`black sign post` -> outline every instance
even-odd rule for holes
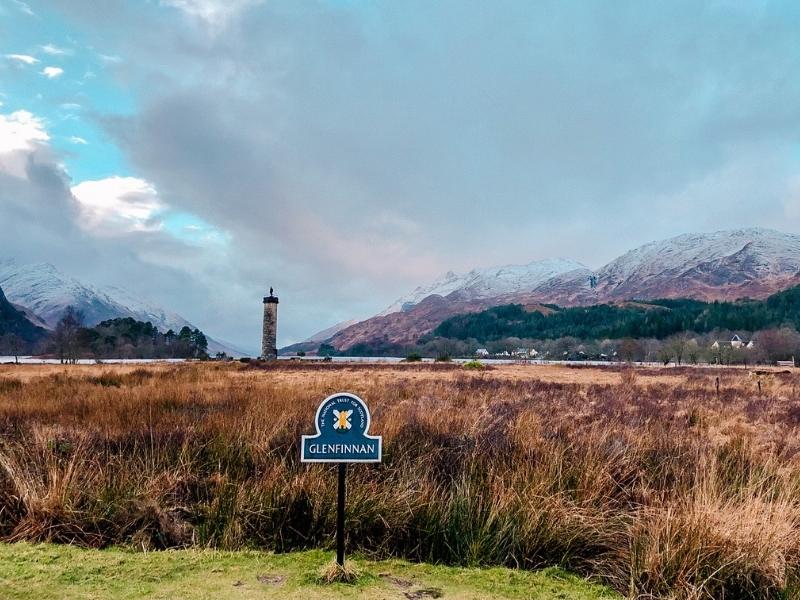
[[[336,534],[337,564],[343,568],[345,557],[345,522],[346,472],[348,463],[372,463],[381,462],[382,452],[382,437],[368,435],[371,417],[366,404],[357,396],[347,393],[337,393],[325,399],[318,407],[315,418],[316,436],[302,436],[301,445],[301,462],[338,463],[337,519]]]
[[[344,566],[345,546],[344,534],[345,522],[346,475],[347,463],[338,463],[338,486],[337,509],[337,528],[336,532],[337,540],[337,563],[342,567]]]

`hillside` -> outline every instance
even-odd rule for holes
[[[23,313],[14,308],[7,299],[2,289],[0,287],[0,337],[10,334],[16,335],[20,339],[27,345],[33,344],[39,341],[46,335],[46,331],[30,322]]]
[[[409,344],[432,331],[442,322],[458,314],[479,312],[495,305],[552,303],[562,306],[586,306],[637,299],[682,298],[706,301],[748,298],[763,299],[777,292],[800,284],[800,236],[766,229],[751,228],[700,234],[687,234],[648,244],[627,252],[595,271],[567,258],[536,262],[522,267],[510,266],[476,270],[464,275],[450,273],[437,282],[421,287],[401,298],[380,314],[339,331],[326,341],[338,349],[345,351],[357,345]]]

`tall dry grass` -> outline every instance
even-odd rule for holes
[[[299,464],[299,435],[313,431],[312,417],[319,401],[331,392],[349,390],[364,396],[373,411],[373,430],[384,436],[384,463],[356,466],[349,471],[348,532],[350,549],[417,560],[477,565],[500,564],[530,568],[555,564],[600,578],[632,598],[796,598],[800,573],[800,407],[796,375],[766,375],[762,393],[743,371],[623,369],[619,374],[579,370],[561,370],[549,381],[537,378],[537,368],[466,372],[455,366],[345,367],[334,365],[285,365],[263,369],[234,365],[184,365],[141,369],[70,368],[39,376],[0,370],[0,535],[5,539],[67,542],[96,546],[121,543],[149,549],[203,544],[227,548],[258,547],[282,551],[330,544],[335,521],[336,476],[329,466]]]

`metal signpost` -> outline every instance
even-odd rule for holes
[[[301,462],[338,463],[337,530],[337,563],[344,567],[344,524],[347,463],[372,463],[381,462],[382,452],[382,437],[368,435],[371,420],[369,410],[364,401],[357,396],[349,393],[337,393],[326,398],[318,407],[315,418],[316,435],[311,436],[303,435],[301,442]]]

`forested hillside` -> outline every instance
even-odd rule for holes
[[[800,324],[800,286],[774,294],[764,301],[706,302],[694,300],[674,299],[618,304],[604,304],[586,307],[562,308],[551,304],[552,312],[546,315],[538,311],[529,312],[518,304],[495,307],[481,312],[456,316],[443,321],[433,332],[434,336],[461,340],[472,339],[487,341],[510,337],[541,339],[554,339],[569,337],[584,339],[663,338],[682,332],[706,333],[718,329],[756,331],[774,327],[789,326],[797,329]]]

